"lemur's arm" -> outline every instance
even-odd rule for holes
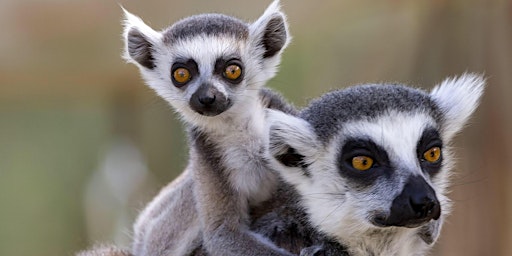
[[[158,194],[144,209],[137,218],[133,227],[132,249],[134,254],[138,256],[165,255],[188,255],[196,247],[202,243],[200,225],[197,214],[193,189],[193,185],[192,172],[188,166],[181,175],[161,190]]]

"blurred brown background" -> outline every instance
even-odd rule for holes
[[[0,255],[68,255],[97,241],[110,241],[123,245],[129,244],[131,224],[137,213],[152,196],[183,169],[187,156],[183,130],[172,110],[143,84],[135,67],[124,63],[120,58],[122,13],[119,4],[138,15],[158,30],[185,16],[206,12],[223,12],[251,22],[260,15],[270,1],[190,1],[20,0],[0,0]],[[459,162],[451,196],[455,202],[455,209],[444,228],[433,255],[512,255],[512,130],[512,2],[499,0],[417,1],[395,0],[298,1],[282,0],[294,40],[285,53],[279,75],[268,85],[282,92],[298,106],[304,106],[309,100],[331,89],[367,82],[396,81],[428,89],[446,77],[469,71],[486,73],[488,85],[482,104],[469,125],[456,140]]]

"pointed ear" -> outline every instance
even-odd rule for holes
[[[431,97],[440,109],[443,115],[444,123],[442,127],[443,134],[445,134],[449,141],[458,132],[462,129],[471,115],[477,107],[484,90],[485,80],[481,75],[467,73],[457,78],[448,78],[434,88],[431,92]]]
[[[275,0],[266,10],[260,18],[250,25],[250,40],[253,48],[257,51],[254,53],[261,57],[266,64],[274,67],[278,65],[280,61],[280,55],[282,51],[288,44],[290,40],[290,36],[288,30],[288,26],[285,15],[281,12],[279,0]]]
[[[122,7],[125,15],[123,36],[125,43],[124,57],[127,61],[148,69],[152,69],[155,67],[154,50],[155,46],[161,41],[161,34],[157,32],[147,25],[138,17],[130,13]]]
[[[282,165],[288,167],[298,167],[302,169],[310,165],[319,148],[317,139],[313,129],[309,123],[302,119],[279,111],[267,109],[267,123],[269,127],[269,151],[272,158],[273,158]]]

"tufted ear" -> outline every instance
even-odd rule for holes
[[[148,69],[152,69],[156,66],[154,62],[154,49],[156,44],[161,41],[162,35],[147,25],[138,17],[130,13],[123,8],[124,13],[125,15],[123,36],[125,43],[124,57],[127,61]]]
[[[271,156],[278,164],[277,169],[285,179],[294,183],[293,180],[296,180],[297,176],[309,175],[307,168],[318,152],[319,144],[313,129],[309,123],[302,119],[279,111],[267,109],[267,123],[269,127],[269,151]]]
[[[442,112],[444,121],[442,128],[442,132],[449,141],[458,132],[462,129],[471,115],[477,107],[484,90],[485,79],[480,75],[468,73],[456,78],[448,78],[434,88],[431,92],[431,96]]]
[[[285,15],[282,11],[281,13],[279,0],[274,0],[267,8],[263,15],[257,19],[254,23],[250,24],[249,31],[249,40],[256,56],[261,56],[262,62],[266,67],[265,70],[272,69],[274,74],[276,67],[280,62],[281,58],[281,53],[291,40],[288,30],[288,26]]]

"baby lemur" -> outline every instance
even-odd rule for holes
[[[269,198],[276,189],[277,176],[266,167],[268,137],[265,121],[265,108],[269,107],[294,112],[279,96],[268,90],[261,89],[264,84],[275,75],[283,50],[290,40],[285,15],[280,11],[279,2],[275,0],[257,21],[247,24],[235,18],[219,14],[205,14],[188,17],[159,32],[152,29],[140,19],[127,12],[124,36],[126,41],[126,59],[138,66],[143,77],[149,86],[173,107],[185,123],[190,147],[188,166],[182,175],[164,189],[160,193],[139,216],[134,226],[133,251],[134,255],[188,255],[201,243],[210,255],[292,255],[261,236],[249,230],[249,208]]]
[[[367,85],[331,92],[314,101],[296,117],[269,109],[268,120],[270,127],[270,149],[273,167],[295,190],[282,190],[277,199],[272,201],[269,213],[258,218],[253,224],[254,230],[268,237],[284,248],[296,252],[302,248],[315,244],[323,246],[323,255],[424,255],[437,239],[444,220],[451,210],[451,203],[447,195],[451,172],[454,165],[450,144],[455,134],[460,131],[476,108],[483,91],[485,81],[482,77],[472,74],[465,74],[459,78],[447,79],[429,93],[395,84]]]

